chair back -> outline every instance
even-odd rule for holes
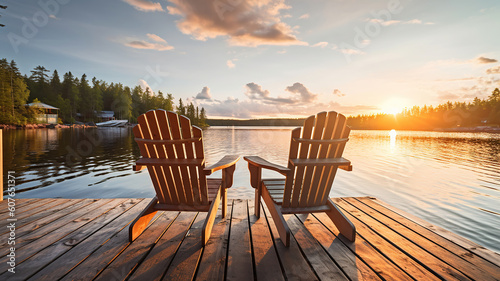
[[[132,129],[144,162],[154,164],[147,166],[152,181],[160,204],[197,206],[209,204],[206,176],[203,171],[205,160],[203,148],[202,130],[196,126],[192,126],[189,119],[173,112],[162,110],[152,110],[138,117],[138,124]]]
[[[307,118],[304,123],[304,127],[298,127],[292,131],[288,167],[292,171],[286,180],[282,206],[285,208],[297,208],[321,206],[325,205],[329,195],[338,166],[333,165],[327,161],[322,161],[317,159],[329,159],[341,157],[351,129],[346,124],[346,117],[333,111],[328,112],[322,112]]]

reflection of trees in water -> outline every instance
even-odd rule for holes
[[[30,186],[22,191],[39,188],[92,173],[102,181],[102,177],[117,171],[129,171],[133,174],[130,168],[130,164],[139,157],[139,151],[134,145],[131,129],[125,128],[97,128],[93,129],[50,129],[28,130],[4,130],[4,164],[7,171],[15,171],[18,185],[26,184]]]

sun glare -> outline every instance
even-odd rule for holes
[[[404,104],[405,104],[404,100],[400,99],[391,99],[387,101],[382,105],[382,111],[387,114],[391,114],[395,115],[401,113],[405,107]]]
[[[395,129],[392,129],[389,133],[389,135],[391,139],[396,137],[397,135],[397,133]]]

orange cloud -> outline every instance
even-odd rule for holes
[[[198,40],[205,40],[221,36],[226,37],[231,45],[255,47],[261,45],[306,45],[308,44],[297,39],[291,27],[282,21],[281,11],[291,8],[285,4],[284,0],[264,0],[220,1],[173,0],[169,0],[173,5],[166,7],[170,14],[182,16],[182,19],[177,22],[178,29],[185,34],[189,34]]]
[[[132,48],[141,49],[148,49],[160,51],[170,50],[174,49],[174,47],[169,45],[168,44],[164,39],[157,35],[153,34],[147,34],[147,36],[151,39],[157,43],[154,43],[143,40],[133,40],[125,43],[124,45]]]
[[[164,11],[160,3],[155,3],[150,1],[144,0],[122,0],[125,2],[131,5],[136,9],[138,10],[147,12],[152,11]]]

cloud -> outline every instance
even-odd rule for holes
[[[354,55],[352,54],[358,55],[362,55],[366,54],[366,53],[358,49],[352,49],[346,48],[344,49],[338,49],[338,51],[344,54],[345,54]]]
[[[476,58],[476,63],[481,64],[495,63],[499,61],[498,60],[490,58],[482,57],[483,56]]]
[[[250,100],[256,100],[261,101],[268,104],[293,104],[297,103],[297,101],[291,98],[285,98],[281,97],[275,98],[270,96],[270,92],[267,90],[263,90],[261,86],[253,82],[246,84],[245,89],[246,89],[245,94]]]
[[[394,20],[384,20],[376,18],[370,19],[371,18],[367,18],[365,21],[371,22],[373,23],[377,23],[383,26],[387,26],[399,24],[419,24],[432,25],[435,23],[431,22],[425,22],[419,19],[414,19],[406,21]]]
[[[131,5],[136,9],[140,11],[150,12],[151,11],[164,11],[160,3],[155,3],[150,1],[144,0],[122,0],[125,2]]]
[[[292,85],[293,86],[288,86],[285,90],[296,94],[300,94],[301,98],[303,102],[310,102],[314,101],[317,97],[319,95],[315,94],[314,94],[307,89],[303,84],[297,82]]]
[[[284,54],[288,52],[286,51],[288,50],[284,49],[276,52],[279,54]]]
[[[152,96],[153,95],[155,94],[152,89],[146,81],[142,79],[139,79],[138,84],[144,92],[145,91],[148,89],[149,89],[149,90]]]
[[[210,91],[210,87],[209,89],[206,85],[205,87],[203,87],[202,91],[196,95],[195,99],[202,99],[207,100],[212,99],[212,97]]]
[[[333,95],[335,95],[339,97],[342,97],[346,95],[343,93],[338,89],[334,89],[333,91]]]
[[[362,55],[367,54],[359,49],[351,48],[349,48],[354,46],[352,46],[343,42],[340,47],[338,45],[334,44],[332,44],[332,49],[337,51],[346,55]],[[366,45],[370,44],[370,40],[363,40],[361,44]]]
[[[311,16],[310,15],[306,13],[306,14],[301,15],[299,18],[300,19],[307,19]]]
[[[148,32],[147,36],[151,39],[157,42],[163,43],[167,43],[164,39],[159,36],[155,34],[149,34]]]
[[[311,46],[314,47],[318,47],[325,48],[328,44],[328,42],[319,42]]]
[[[237,99],[233,97],[229,97],[224,100],[211,99],[198,97],[210,92],[206,86],[193,101],[195,106],[204,107],[211,118],[240,118],[273,117],[295,117],[300,116],[305,117],[321,111],[327,111],[334,110],[346,114],[363,114],[367,112],[374,112],[381,109],[379,107],[370,105],[342,105],[336,102],[324,102],[324,99],[317,99],[319,95],[311,93],[303,84],[297,82],[285,89],[288,96],[280,97],[274,97],[269,90],[265,89],[257,83],[252,82],[245,85],[244,92],[246,99]]]
[[[57,20],[60,18],[57,18],[54,14],[50,14],[49,17],[49,18]]]
[[[438,79],[434,81],[437,81],[451,82],[458,81],[467,81],[474,80],[477,78],[475,77],[465,77],[463,78],[444,79]]]
[[[489,74],[500,74],[500,66],[496,66],[498,67],[494,67],[486,70],[486,73]]]
[[[170,0],[169,1],[173,5],[167,7],[168,12],[173,15],[178,15],[183,18],[176,22],[178,29],[185,34],[191,35],[197,40],[205,40],[221,36],[226,37],[231,45],[255,47],[261,45],[306,45],[308,44],[297,39],[292,28],[280,20],[283,18],[281,11],[291,8],[285,4],[285,0],[258,0],[226,1],[171,0]]]
[[[460,96],[456,94],[446,91],[442,91],[438,92],[438,99],[442,101],[447,101],[456,100],[460,98]]]
[[[235,65],[231,60],[227,60],[226,65],[227,63],[228,68],[234,68],[235,66]]]
[[[134,40],[124,43],[124,45],[132,48],[139,49],[147,49],[161,51],[171,50],[175,48],[174,47],[169,45],[168,44],[165,40],[157,35],[153,34],[147,34],[147,36],[151,39],[157,43],[154,43],[143,40]]]

